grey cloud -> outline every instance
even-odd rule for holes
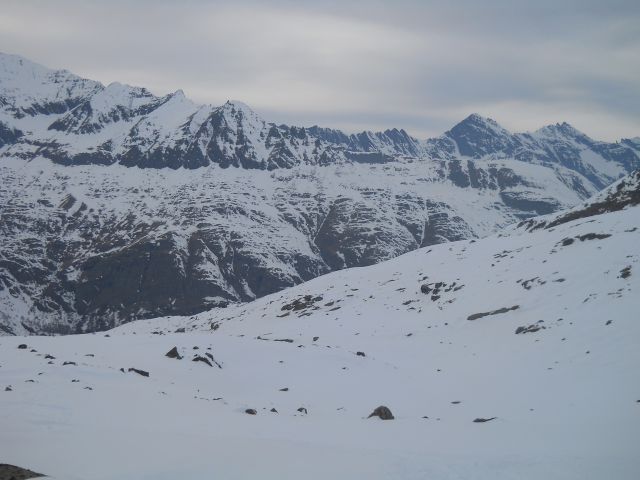
[[[528,130],[559,121],[569,121],[596,138],[611,139],[640,134],[640,5],[637,1],[469,1],[335,1],[217,2],[190,0],[183,2],[155,1],[22,1],[5,1],[0,22],[0,44],[3,51],[20,54],[51,67],[61,67],[104,82],[118,81],[146,86],[159,95],[181,88],[195,101],[219,104],[230,98],[242,99],[269,120],[309,125],[316,123],[347,130],[401,128],[420,138],[440,133],[473,111],[490,116],[513,130]]]

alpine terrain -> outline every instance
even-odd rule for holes
[[[101,331],[133,320],[168,315],[189,315],[267,295],[335,270],[375,264],[419,248],[446,242],[483,237],[517,221],[573,206],[640,166],[640,138],[611,143],[594,141],[565,123],[547,126],[533,133],[512,134],[490,119],[473,114],[436,139],[419,140],[398,129],[350,135],[326,128],[279,125],[264,121],[245,104],[230,101],[221,106],[196,105],[180,91],[158,98],[145,89],[114,83],[106,86],[61,70],[51,70],[14,55],[0,55],[0,334],[13,335]]]
[[[638,383],[640,324],[640,172],[634,172],[573,209],[521,221],[496,235],[428,246],[368,267],[340,270],[253,301],[188,316],[174,316],[127,323],[108,332],[65,336],[0,337],[0,451],[4,460],[61,479],[287,478],[460,479],[637,479],[640,474],[640,387]],[[118,167],[93,174],[83,167],[66,174],[37,161],[44,192],[57,180],[87,200],[78,178],[91,178],[100,186],[110,178],[118,192],[139,187]],[[392,169],[428,170],[429,159],[411,164],[394,161]],[[223,178],[235,180],[244,172],[216,170]],[[355,176],[360,166],[328,166]],[[491,188],[464,198],[496,198]],[[175,177],[154,170],[154,178],[168,182]],[[445,192],[440,179],[424,190]],[[522,171],[537,172],[540,167],[523,163]],[[114,210],[127,202],[114,195]],[[180,172],[195,185],[199,183],[186,171]],[[64,207],[50,206],[64,218]],[[74,237],[79,251],[86,240]],[[74,218],[89,215],[89,206]],[[136,180],[147,174],[136,170]],[[288,178],[285,171],[273,178]]]

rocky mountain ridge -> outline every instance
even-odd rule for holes
[[[188,314],[260,297],[334,270],[374,264],[422,247],[449,241],[481,237],[528,218],[570,208],[638,166],[639,139],[613,143],[595,142],[564,123],[527,134],[511,134],[493,121],[473,114],[437,139],[421,141],[398,129],[349,135],[337,130],[315,127],[306,128],[267,123],[240,101],[217,107],[196,105],[179,92],[159,98],[144,89],[117,84],[105,86],[64,71],[50,70],[16,56],[0,55],[0,234],[0,330],[8,334],[98,331],[137,319],[173,314]]]
[[[579,172],[600,189],[626,173],[640,166],[640,143],[632,138],[613,143],[595,141],[565,123],[546,126],[533,133],[512,134],[491,119],[472,114],[437,139],[419,140],[400,129],[350,134],[328,128],[287,126],[266,122],[242,102],[230,101],[221,106],[198,105],[186,98],[182,90],[158,98],[143,88],[114,83],[105,86],[97,82],[81,78],[63,70],[51,70],[14,55],[0,54],[0,156],[29,159],[41,156],[62,164],[114,164],[154,168],[197,168],[214,164],[221,166],[269,170],[304,165],[324,165],[341,162],[387,162],[399,157],[427,158],[444,160],[494,158],[509,158],[547,165],[560,165]]]

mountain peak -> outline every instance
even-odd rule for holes
[[[0,95],[7,104],[11,106],[10,115],[18,118],[24,115],[33,115],[37,113],[60,113],[79,103],[82,99],[104,87],[98,82],[84,79],[65,70],[54,70],[31,61],[18,55],[0,53]]]
[[[459,153],[463,155],[477,158],[501,151],[512,151],[516,146],[516,141],[511,133],[499,125],[495,120],[473,113],[457,124],[444,134],[456,143]]]
[[[112,82],[100,92],[93,96],[90,101],[93,108],[97,110],[108,111],[117,106],[125,106],[129,108],[134,108],[148,102],[156,99],[156,97],[144,88],[131,86],[117,82]]]
[[[452,130],[460,126],[479,128],[486,130],[497,130],[501,132],[506,130],[501,126],[494,120],[488,117],[485,117],[477,113],[472,113],[453,127]]]
[[[555,137],[561,136],[570,138],[574,138],[585,137],[586,135],[574,127],[570,124],[566,122],[562,122],[545,126],[536,131],[535,133],[542,134]]]
[[[245,103],[241,101],[237,100],[229,99],[231,100],[227,100],[223,106],[224,109],[229,109],[233,110],[233,109],[244,112],[255,114],[255,112]]]
[[[252,123],[262,124],[266,123],[263,119],[252,110],[246,103],[236,100],[228,100],[219,108],[226,116],[229,115],[235,118],[237,121],[248,120]]]

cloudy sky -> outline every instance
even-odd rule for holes
[[[117,81],[146,87],[158,95],[181,89],[197,102],[221,104],[228,99],[241,99],[267,120],[308,126],[318,124],[353,131],[401,127],[422,138],[440,134],[473,111],[488,116],[514,131],[534,130],[545,124],[566,121],[595,138],[610,140],[640,135],[640,4],[637,0],[439,1],[400,0],[336,1],[267,1],[59,0],[53,1],[3,0],[0,16],[0,51],[18,54],[53,68],[63,68],[104,83]]]

